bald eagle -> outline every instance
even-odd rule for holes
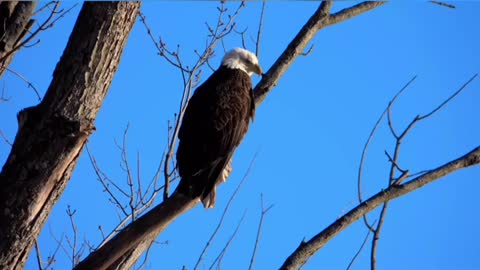
[[[248,129],[250,120],[254,118],[255,106],[250,76],[254,73],[261,75],[262,70],[255,55],[251,52],[240,48],[236,48],[226,53],[219,68],[201,85],[197,88],[187,105],[178,135],[179,143],[176,156],[178,171],[181,179],[176,191],[192,198],[200,198],[205,208],[213,208],[215,203],[217,185],[226,180],[231,170],[231,158],[236,148],[240,143]]]

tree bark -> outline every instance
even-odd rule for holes
[[[0,4],[0,77],[1,77],[13,58],[13,56],[16,50],[16,45],[19,44],[35,21],[31,19],[34,10],[37,5],[37,2],[33,2],[3,1]]]
[[[63,54],[55,69],[52,81],[43,100],[39,105],[22,110],[18,115],[19,128],[9,156],[0,174],[0,269],[22,269],[32,246],[51,210],[66,186],[83,147],[88,137],[94,129],[94,121],[116,71],[128,36],[140,7],[140,3],[113,2],[93,3],[86,2],[83,6]]]

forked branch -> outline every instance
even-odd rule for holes
[[[292,270],[297,269],[301,266],[316,252],[341,231],[356,221],[364,215],[377,207],[383,203],[397,198],[420,188],[458,170],[472,166],[480,163],[480,145],[468,153],[435,169],[429,171],[401,185],[393,185],[377,193],[338,219],[311,239],[301,243],[299,247],[289,256],[280,269],[285,270]]]

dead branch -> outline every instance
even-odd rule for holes
[[[403,91],[407,89],[416,78],[418,76],[414,76],[411,80],[404,85],[394,96],[389,103],[389,105],[382,113],[375,124],[371,131],[363,148],[360,161],[359,166],[357,177],[357,194],[359,203],[363,203],[362,192],[362,180],[364,164],[368,148],[382,120],[389,110],[390,106],[394,103]],[[367,217],[363,216],[364,222],[368,229],[373,232],[374,230],[373,226],[369,224]],[[389,122],[390,124],[390,119]]]
[[[437,5],[453,9],[457,8],[453,5],[438,1],[429,1],[430,3],[437,4]]]
[[[383,203],[397,198],[420,188],[458,170],[472,166],[480,163],[480,146],[455,160],[448,162],[443,165],[409,181],[400,185],[392,185],[374,195],[338,219],[311,239],[301,243],[299,247],[289,256],[280,269],[285,270],[291,270],[296,269],[302,265],[316,252],[341,231],[353,223],[367,213],[371,211]]]
[[[404,179],[408,177],[409,171],[400,168],[398,160],[400,155],[400,151],[403,140],[410,132],[416,123],[426,119],[439,111],[443,108],[466,88],[477,76],[477,74],[475,74],[461,87],[459,89],[430,112],[422,116],[416,116],[407,126],[402,132],[401,135],[398,136],[394,129],[390,114],[391,109],[395,100],[390,101],[387,107],[388,116],[388,124],[392,135],[396,140],[393,158],[386,152],[387,155],[391,164],[388,179],[388,186],[397,185]],[[378,219],[379,221],[376,227],[373,231],[373,236],[370,257],[371,270],[376,270],[376,257],[380,235],[384,222],[389,204],[388,200],[383,205]],[[397,172],[401,172],[401,176],[397,178],[395,176]]]
[[[342,10],[336,13],[332,14],[329,13],[333,2],[329,1],[324,1],[303,27],[268,71],[264,75],[261,80],[256,86],[254,90],[255,98],[255,102],[257,106],[264,100],[266,96],[276,85],[284,73],[297,57],[302,54],[306,46],[312,39],[318,31],[325,27],[344,21],[378,7],[385,2],[363,2],[357,5]]]
[[[90,254],[74,268],[75,270],[86,269],[105,269],[111,266],[124,255],[129,255],[132,249],[136,251],[135,260],[162,231],[174,220],[182,214],[195,206],[199,201],[196,199],[193,200],[179,193],[174,192],[169,198],[133,222],[128,225],[111,239],[103,244],[100,248]],[[140,250],[134,248],[140,245],[144,247],[144,244],[149,244]]]

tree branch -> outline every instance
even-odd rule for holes
[[[371,197],[338,219],[322,231],[307,242],[302,242],[298,248],[289,256],[280,269],[285,270],[291,270],[299,268],[302,265],[316,252],[326,244],[329,240],[367,213],[371,211],[383,203],[397,198],[422,187],[458,170],[472,166],[480,163],[480,146],[455,160],[451,161],[416,178],[401,185],[393,185]]]
[[[318,31],[325,27],[347,20],[353,17],[373,9],[383,4],[385,2],[363,2],[359,4],[330,15],[329,13],[333,2],[329,1],[323,1],[320,6],[289,44],[285,50],[267,72],[263,76],[261,80],[256,86],[254,90],[255,98],[255,102],[257,106],[264,100],[266,96],[276,85],[284,73],[297,57],[303,54],[303,52],[307,45],[312,39]]]
[[[117,260],[122,259],[122,257],[134,251],[142,253],[145,249],[136,249],[137,246],[148,247],[152,240],[156,238],[172,221],[182,214],[195,206],[200,201],[197,199],[192,199],[179,193],[174,192],[168,199],[155,207],[144,215],[138,218],[135,222],[131,223],[111,239],[98,249],[90,254],[74,268],[76,270],[87,269],[110,269],[113,265],[118,264]],[[135,260],[139,257],[134,256]]]

